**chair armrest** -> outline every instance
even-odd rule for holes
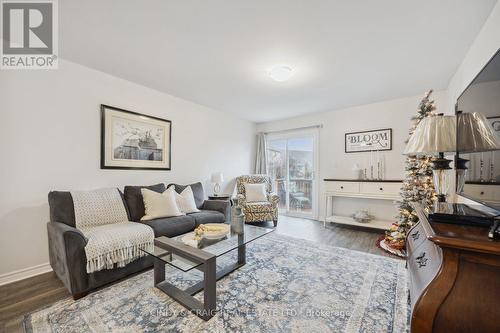
[[[54,271],[64,284],[69,291],[73,294],[82,293],[88,289],[88,275],[86,271],[86,262],[85,247],[87,243],[87,239],[82,232],[74,227],[58,222],[49,222],[47,225],[49,249],[49,255],[50,263]]]
[[[274,205],[272,206],[277,206],[278,202],[279,204],[280,199],[278,195],[274,193],[271,193],[267,195],[267,197],[268,201],[272,203]]]
[[[230,215],[231,205],[230,201],[226,200],[205,200],[202,206],[202,209],[206,210],[210,210],[217,211],[223,213],[225,217],[225,220],[227,223]]]
[[[237,194],[238,205],[241,206],[246,206],[247,200],[246,202],[246,197],[242,194]]]

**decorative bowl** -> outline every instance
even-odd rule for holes
[[[369,215],[367,210],[361,210],[352,215],[352,217],[356,222],[365,223],[366,223],[372,220],[373,218],[373,216]]]
[[[230,233],[230,225],[221,223],[209,223],[207,224],[203,224],[198,227],[195,231],[195,235],[197,232],[201,237],[206,239],[215,240],[223,238]],[[198,232],[196,231],[199,230]]]
[[[191,233],[184,235],[181,239],[182,242],[186,245],[191,246],[197,248],[199,244],[199,239],[198,241],[195,237],[195,235],[192,231]]]

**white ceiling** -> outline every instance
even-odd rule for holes
[[[261,122],[309,113],[336,109],[422,93],[429,88],[440,89],[445,88],[492,9],[497,0],[421,0],[417,1],[385,0],[372,1],[368,0],[211,0],[170,0],[142,1],[65,0],[59,2],[61,57],[218,110],[230,112],[253,121]],[[275,64],[287,64],[294,68],[295,75],[287,82],[275,82],[268,77],[266,71]]]

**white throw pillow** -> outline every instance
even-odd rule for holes
[[[176,192],[175,193],[176,202],[178,207],[182,213],[190,213],[199,212],[199,210],[196,205],[194,197],[191,186],[187,186],[180,194]]]
[[[267,201],[266,188],[265,189],[266,184],[262,183],[258,184],[244,184],[245,187],[246,199],[247,202],[258,202]]]
[[[141,221],[150,220],[158,218],[169,217],[184,215],[179,209],[176,202],[175,197],[175,191],[172,186],[162,193],[158,193],[145,188],[141,189],[142,194],[145,208],[145,215],[141,219]]]

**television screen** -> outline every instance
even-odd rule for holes
[[[456,107],[457,112],[465,112],[469,113],[476,112],[482,113],[494,130],[500,140],[500,49],[475,78],[458,99]],[[480,152],[465,153],[459,153],[459,157],[471,160],[467,163],[469,168],[464,187],[460,194],[473,200],[481,202],[495,209],[500,209],[500,151],[496,151]],[[457,135],[459,139],[462,134],[459,128]]]

